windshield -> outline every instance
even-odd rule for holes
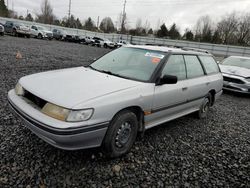
[[[230,57],[226,59],[221,63],[224,65],[235,66],[245,68],[250,69],[250,59],[243,58],[237,57]]]
[[[90,67],[99,71],[105,71],[116,75],[117,76],[143,81],[149,81],[153,73],[157,66],[165,56],[166,54],[162,52],[150,51],[151,50],[132,48],[128,48],[124,47],[113,51],[107,54],[93,63]]]

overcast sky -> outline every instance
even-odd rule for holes
[[[186,28],[192,29],[199,17],[203,15],[210,15],[216,22],[221,16],[233,11],[242,12],[250,12],[250,0],[127,0],[126,11],[128,18],[128,23],[130,27],[134,27],[138,18],[142,18],[143,24],[147,19],[150,23],[152,28],[155,29],[160,23],[164,23],[168,26],[174,22],[179,26],[182,31]],[[71,13],[83,21],[88,17],[92,17],[96,24],[97,18],[99,15],[101,19],[108,16],[111,17],[115,25],[118,19],[118,15],[122,12],[124,0],[72,0],[72,4]],[[19,15],[26,15],[28,9],[30,13],[34,14],[40,11],[40,7],[42,0],[8,0],[9,8],[14,7],[14,10],[18,12]],[[68,13],[69,0],[50,0],[55,15],[59,18],[65,17]]]

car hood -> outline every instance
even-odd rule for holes
[[[117,92],[132,88],[142,84],[141,82],[134,81],[121,78],[115,76],[109,75],[95,71],[88,68],[80,67],[76,67],[78,68],[73,68],[47,72],[30,75],[25,77],[21,78],[19,82],[26,90],[39,97],[51,103],[67,108],[72,108],[77,105],[97,98]]]
[[[224,65],[220,65],[220,68],[223,74],[224,73],[233,75],[240,76],[246,78],[250,77],[250,69],[240,67],[232,66]]]

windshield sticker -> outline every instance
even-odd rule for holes
[[[152,57],[162,59],[164,58],[164,55],[150,52],[148,52],[144,55],[147,57]]]
[[[154,65],[155,64],[159,63],[161,60],[160,58],[154,57],[151,59],[151,61]]]

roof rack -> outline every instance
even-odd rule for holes
[[[146,43],[145,45],[155,46],[159,46],[173,48],[181,48],[183,47],[172,45],[161,44],[153,43]]]
[[[205,53],[210,54],[210,52],[206,50],[197,48],[193,48],[183,47],[182,50],[189,51],[193,51]]]

